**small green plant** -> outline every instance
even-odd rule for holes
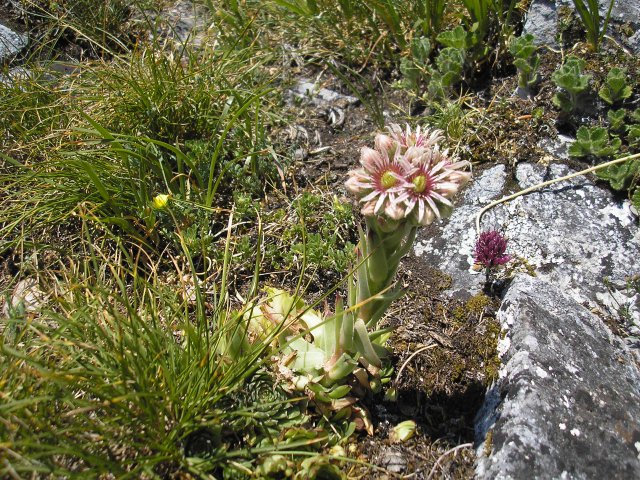
[[[601,42],[606,32],[615,0],[611,0],[603,23],[601,25],[601,19],[598,0],[586,0],[586,5],[584,0],[573,0],[574,5],[581,19],[586,32],[587,41],[591,49],[596,52],[599,51]]]
[[[596,172],[596,174],[599,178],[609,182],[611,188],[620,191],[627,191],[630,199],[636,210],[640,212],[640,160],[636,159],[613,165],[611,165],[603,169]]]
[[[355,245],[348,241],[348,230],[354,226],[355,221],[351,206],[340,202],[336,196],[328,202],[319,195],[306,192],[294,201],[292,205],[297,221],[283,232],[281,236],[282,245],[276,245],[271,255],[272,261],[279,268],[289,269],[304,258],[310,268],[326,271],[342,272],[347,271],[353,259]]]
[[[462,80],[467,66],[467,53],[469,45],[469,35],[461,25],[454,29],[443,32],[438,35],[437,41],[445,47],[439,53],[435,60],[435,68],[429,68],[429,76],[430,74],[428,89],[429,94],[436,98],[445,98],[453,86]]]
[[[640,146],[640,109],[635,109],[637,110],[632,111],[630,115],[633,124],[627,125],[627,140],[629,145],[633,147]]]
[[[463,50],[467,50],[470,46],[470,34],[460,25],[452,30],[448,30],[441,33],[437,36],[437,41],[444,46],[458,49]]]
[[[592,76],[584,74],[585,61],[574,56],[569,56],[561,67],[552,74],[552,80],[561,90],[554,95],[552,100],[554,104],[564,112],[568,113],[576,111],[580,105],[580,97],[588,88]]]
[[[638,176],[640,173],[640,162],[637,160],[629,160],[631,161],[609,166],[607,168],[597,171],[596,175],[603,180],[607,180],[613,189],[618,190],[628,190],[638,183]]]
[[[607,119],[608,119],[611,131],[618,132],[623,131],[625,124],[626,109],[619,109],[617,110],[609,110],[607,113]]]
[[[518,86],[523,89],[528,89],[535,85],[539,78],[537,72],[540,63],[540,59],[536,52],[537,48],[533,43],[534,37],[531,33],[518,37],[513,37],[509,43],[509,51],[514,57],[514,64],[518,71]]]
[[[432,69],[428,89],[429,93],[438,98],[443,98],[450,92],[451,88],[462,80],[466,61],[466,54],[465,50],[453,47],[447,47],[441,50],[435,62],[437,69]]]
[[[634,146],[635,147],[640,146],[640,125],[629,125],[627,131],[627,140],[630,146]]]
[[[603,127],[591,127],[581,126],[578,130],[576,136],[576,140],[569,148],[569,155],[576,157],[592,156],[599,157],[604,157],[613,155],[618,151],[621,145],[621,141],[618,137],[610,138],[607,130]]]
[[[608,72],[604,85],[600,89],[598,93],[601,98],[610,105],[616,104],[628,98],[632,95],[632,87],[627,84],[626,75],[626,69],[614,67]]]
[[[402,57],[400,65],[400,71],[403,76],[403,79],[406,86],[414,90],[419,91],[423,80],[428,70],[429,60],[429,55],[431,51],[431,45],[428,37],[419,37],[412,40],[408,57]]]

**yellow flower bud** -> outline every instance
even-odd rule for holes
[[[161,210],[167,207],[168,204],[171,198],[171,196],[166,194],[159,194],[153,198],[152,204],[155,209]]]

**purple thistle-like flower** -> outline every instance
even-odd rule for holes
[[[474,256],[475,262],[487,268],[505,264],[512,258],[505,253],[507,245],[507,240],[499,231],[487,231],[481,233],[475,245]]]

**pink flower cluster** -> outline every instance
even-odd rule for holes
[[[499,265],[503,265],[510,261],[511,257],[505,253],[507,246],[507,240],[499,231],[487,231],[480,234],[475,246],[474,253],[475,262],[486,268],[490,268]]]
[[[469,162],[449,158],[447,150],[441,151],[439,145],[443,131],[416,128],[413,132],[409,126],[403,131],[400,126],[393,124],[387,127],[388,134],[378,134],[375,138],[375,149],[363,147],[361,151],[360,168],[350,171],[346,186],[349,191],[355,194],[362,206],[362,215],[385,217],[392,220],[409,219],[418,225],[427,225],[442,216],[441,209],[452,207],[451,199],[463,185],[471,179],[471,173],[463,170],[469,166]]]

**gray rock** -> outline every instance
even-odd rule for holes
[[[20,34],[1,24],[0,25],[0,63],[3,63],[19,53],[28,45],[28,36],[25,34]]]
[[[473,271],[473,253],[476,237],[476,233],[473,221],[473,217],[482,206],[502,196],[507,176],[505,165],[497,165],[487,170],[472,181],[469,188],[467,188],[449,220],[436,224],[425,230],[420,229],[414,249],[415,255],[423,258],[426,263],[435,267],[452,277],[451,294],[464,297],[474,295],[481,290],[484,277]]]
[[[538,277],[560,288],[576,301],[616,314],[610,295],[634,312],[633,322],[640,328],[640,320],[638,296],[628,286],[628,277],[640,274],[640,264],[633,260],[640,258],[640,234],[628,201],[617,200],[608,189],[595,185],[584,177],[577,177],[501,204],[485,214],[480,225],[483,230],[497,229],[503,232],[509,240],[507,253],[516,258],[512,266],[520,265],[521,269],[533,270]],[[451,294],[464,297],[480,292],[484,283],[484,276],[473,271],[473,251],[476,238],[474,217],[481,207],[501,196],[506,180],[503,166],[497,166],[484,172],[465,193],[460,206],[444,226],[438,226],[420,234],[415,247],[415,254],[452,277]],[[572,171],[561,163],[548,166],[525,164],[519,164],[516,171],[517,191],[546,180],[563,176]]]
[[[523,34],[530,33],[535,36],[535,43],[539,45],[543,44],[556,47],[557,23],[556,4],[555,0],[533,0],[528,9],[524,26]]]
[[[19,309],[26,313],[37,313],[42,307],[48,301],[49,297],[40,287],[37,280],[33,278],[28,278],[17,282],[8,301],[4,306],[2,310],[2,315],[6,317],[10,316],[11,310],[15,309]]]
[[[558,47],[558,21],[563,8],[575,11],[572,0],[533,0],[530,5],[526,17],[523,33],[532,33],[536,38],[536,43],[548,45],[554,47]],[[607,32],[619,42],[635,53],[640,53],[640,36],[637,32],[640,28],[640,0],[628,0],[624,1],[616,0],[613,7]],[[599,0],[599,9],[602,25],[611,0]],[[629,37],[619,33],[623,31],[631,31],[635,33]]]
[[[32,78],[32,71],[20,66],[9,69],[6,75],[0,73],[0,83],[2,83],[12,87],[20,84],[20,82],[30,78]]]
[[[170,32],[169,36],[175,36],[181,43],[191,42],[197,47],[201,46],[204,40],[204,32],[206,29],[205,18],[207,18],[204,7],[189,0],[179,0],[171,7],[165,10],[166,19],[170,27]]]
[[[396,474],[401,474],[406,470],[407,466],[407,462],[405,456],[399,451],[393,447],[387,447],[380,452],[379,459],[380,463],[385,469],[391,473]]]
[[[538,146],[549,153],[553,158],[566,160],[569,159],[569,155],[568,150],[571,144],[575,142],[575,138],[560,134],[555,138],[544,138],[539,141]]]
[[[133,9],[131,21],[147,25],[150,18],[157,27],[150,37],[161,42],[166,42],[180,49],[187,44],[196,48],[200,48],[215,41],[210,37],[209,26],[205,21],[209,16],[205,6],[192,0],[174,0],[170,3],[164,2],[161,11]]]
[[[576,479],[599,478],[640,478],[640,372],[628,355],[621,341],[613,336],[600,319],[549,283],[520,274],[514,280],[497,315],[507,335],[499,344],[503,363],[499,379],[487,397],[487,401],[477,420],[478,450],[477,479],[566,478]]]
[[[347,106],[356,104],[359,100],[352,96],[344,95],[329,89],[322,88],[316,83],[312,82],[302,77],[292,89],[287,91],[285,95],[290,101],[296,98],[305,101],[309,101],[314,105],[321,107],[333,107],[346,108]]]

